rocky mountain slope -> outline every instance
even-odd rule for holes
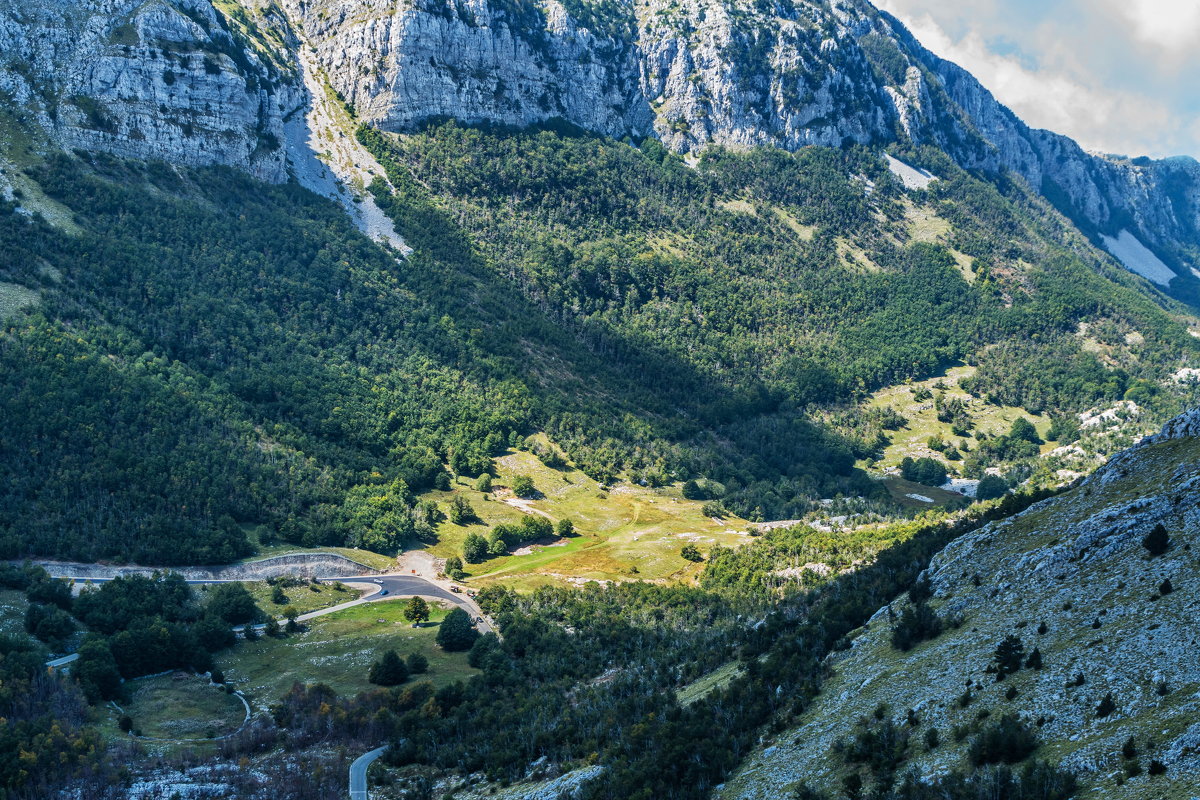
[[[1192,285],[1200,244],[1200,164],[1186,158],[1157,161],[1090,155],[1064,136],[1028,128],[964,70],[929,53],[895,20],[863,0],[753,4],[736,0],[615,2],[503,0],[284,0],[282,9],[273,3],[194,0],[58,0],[32,7],[6,0],[0,4],[0,88],[11,107],[32,118],[66,145],[191,164],[228,163],[275,182],[286,177],[282,120],[306,103],[297,51],[311,46],[312,79],[328,83],[365,123],[400,131],[438,117],[521,126],[558,119],[610,137],[655,135],[677,152],[696,152],[709,145],[838,146],[845,142],[898,147],[936,171],[936,155],[910,148],[931,145],[965,168],[1018,174],[1094,236],[1131,237],[1149,246],[1165,263],[1159,282],[1186,293]]]
[[[3,0],[0,9],[0,110],[31,128],[40,128],[64,147],[103,151],[129,157],[159,159],[186,165],[226,164],[242,168],[259,178],[275,182],[286,180],[282,119],[302,104],[302,97],[284,65],[262,57],[206,0],[151,0],[56,0],[33,4]]]
[[[557,118],[612,137],[654,135],[678,152],[695,152],[708,145],[838,146],[843,143],[931,145],[947,152],[960,166],[997,173],[1008,170],[1021,176],[1085,226],[1114,236],[1127,227],[1175,260],[1177,275],[1193,265],[1200,221],[1200,165],[1188,158],[1155,162],[1089,155],[1068,138],[1028,128],[964,70],[929,53],[895,20],[862,0],[760,4],[714,0],[677,2],[547,3],[438,0],[394,3],[371,0],[285,0],[290,15],[311,42],[332,85],[348,99],[365,122],[400,131],[437,116],[521,126]]]
[[[902,653],[892,643],[892,630],[910,602],[903,597],[881,610],[853,638],[851,648],[828,659],[832,676],[800,725],[769,742],[725,787],[722,798],[776,798],[801,781],[837,793],[848,775],[869,772],[853,755],[856,742],[871,741],[897,758],[898,770],[929,777],[966,765],[970,742],[1006,714],[1014,714],[1042,743],[1035,755],[1077,772],[1084,797],[1192,797],[1200,775],[1200,737],[1195,615],[1200,596],[1195,580],[1200,529],[1200,410],[1171,421],[1160,434],[1123,453],[1068,493],[958,539],[934,559],[927,574],[933,593],[929,603],[947,627],[941,635]],[[996,647],[1009,636],[1018,637],[1024,650],[1019,669],[1000,679],[997,672]],[[1170,538],[1164,553],[1156,554],[1143,540],[1161,524]]]

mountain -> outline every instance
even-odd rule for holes
[[[229,163],[271,180],[284,179],[281,122],[305,103],[298,52],[311,53],[304,65],[342,97],[365,124],[402,132],[439,118],[522,126],[561,119],[586,130],[615,138],[655,136],[676,153],[697,153],[707,146],[839,146],[848,142],[907,151],[927,145],[944,153],[963,169],[1018,176],[1129,266],[1196,303],[1200,233],[1200,164],[1186,157],[1156,161],[1088,154],[1067,137],[1029,128],[964,70],[926,51],[895,19],[861,0],[831,2],[733,3],[716,0],[663,3],[421,0],[394,4],[357,0],[210,5],[206,2],[95,3],[58,1],[31,9],[13,3],[0,23],[0,41],[11,60],[0,72],[0,87],[64,144],[183,163]],[[1151,251],[1141,259],[1114,245],[1124,237]],[[916,166],[937,167],[914,150]],[[1154,273],[1140,265],[1149,257]]]
[[[994,144],[977,133],[1014,120],[965,76],[923,52],[895,23],[864,5],[744,7],[443,6],[65,2],[1,6],[0,188],[6,201],[0,262],[8,413],[0,519],[4,553],[174,563],[233,560],[253,549],[247,530],[303,546],[353,544],[386,549],[432,536],[417,496],[454,474],[477,475],[509,447],[543,432],[594,479],[660,486],[705,479],[712,495],[746,518],[798,518],[840,494],[892,514],[879,454],[911,420],[870,405],[871,393],[966,362],[968,377],[938,423],[912,451],[970,479],[1001,471],[1012,482],[1054,483],[1062,470],[1085,470],[1183,402],[1200,355],[1199,324],[1190,309],[1124,269],[1059,211],[1063,198],[1000,169],[1042,134]],[[981,418],[1019,414],[1043,419],[1041,433],[1018,440]],[[1186,250],[1187,190],[1156,234]],[[1080,427],[1079,413],[1117,414],[1133,417],[1114,436],[1104,427]],[[1148,221],[1161,200],[1116,192]],[[366,507],[364,497],[382,484],[395,507]],[[1125,252],[1158,259],[1124,228]],[[1117,212],[1089,204],[1099,226]],[[1077,153],[1093,176],[1102,162]]]
[[[287,176],[281,121],[304,103],[291,60],[275,63],[256,52],[222,14],[208,2],[53,2],[33,4],[7,2],[0,6],[0,90],[5,114],[16,122],[47,133],[59,146],[195,165],[220,163],[236,166],[264,180],[282,182]]]
[[[589,800],[826,795],[1067,800],[1077,784],[1098,794],[1179,795],[1195,780],[1192,542],[1196,529],[1196,412],[1119,454],[1200,397],[1197,163],[1093,156],[1056,134],[1028,129],[967,74],[927,52],[893,19],[862,2],[280,0],[0,0],[0,557],[169,565],[225,564],[267,552],[359,547],[375,565],[402,554],[468,583],[496,630],[450,658],[430,627],[393,626],[386,605],[351,611],[366,628],[330,614],[253,645],[230,635],[229,624],[255,618],[254,600],[321,604],[345,589],[314,584],[193,591],[177,576],[110,584],[80,600],[34,565],[0,567],[0,752],[0,781],[16,796],[127,797],[131,791],[294,799],[343,797],[347,755],[389,747],[372,772],[398,797],[576,795]],[[95,705],[170,665],[209,671],[250,690],[239,703],[200,680],[172,690],[220,698],[242,727],[179,772],[127,745],[148,718]],[[370,686],[368,627],[401,644],[416,677],[395,687]],[[49,653],[78,642],[77,680],[45,669]],[[300,681],[280,698],[280,663]]]
[[[922,782],[987,761],[1023,760],[1028,751],[985,758],[979,742],[1010,714],[1017,718],[1012,730],[1025,731],[1037,755],[1076,773],[1084,796],[1189,797],[1199,777],[1194,753],[1200,744],[1200,725],[1195,724],[1197,671],[1194,658],[1195,632],[1190,620],[1199,597],[1195,581],[1197,536],[1200,532],[1200,412],[1193,411],[1169,422],[1162,431],[1116,457],[1068,492],[958,538],[933,559],[923,577],[931,597],[900,596],[848,637],[848,647],[827,657],[828,678],[819,697],[791,729],[779,733],[742,767],[719,796],[725,798],[777,797],[802,781],[835,797],[849,775],[861,775],[868,786],[913,772]],[[896,646],[896,634],[913,599],[933,609],[945,627],[942,633]],[[998,669],[998,649],[1011,636],[1023,651],[1007,669]],[[1156,529],[1164,536],[1159,547],[1152,540]]]
[[[331,83],[368,123],[399,132],[436,117],[524,126],[558,117],[586,129],[614,137],[654,135],[676,152],[698,152],[708,145],[741,146],[770,145],[792,150],[808,145],[838,146],[845,142],[936,146],[965,169],[1015,173],[1095,231],[1114,236],[1127,227],[1171,256],[1174,266],[1195,266],[1200,232],[1200,165],[1188,158],[1151,162],[1089,155],[1068,138],[1028,128],[964,70],[927,52],[896,20],[864,2],[734,3],[706,0],[677,3],[558,3],[418,2],[382,5],[361,0],[285,3]]]

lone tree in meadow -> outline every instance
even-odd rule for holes
[[[450,522],[456,525],[463,525],[468,523],[476,518],[475,512],[467,499],[460,495],[454,497],[450,504],[448,515]]]
[[[686,560],[693,562],[701,562],[705,559],[702,554],[694,544],[687,544],[681,550],[680,555]]]
[[[1042,440],[1035,427],[1029,420],[1023,417],[1019,417],[1013,422],[1008,435],[1009,439],[1026,441],[1034,444],[1042,444]]]
[[[380,661],[374,662],[371,666],[368,673],[368,679],[370,683],[381,686],[396,686],[406,681],[409,675],[409,671],[407,666],[394,650],[387,650]]]
[[[513,476],[511,483],[511,488],[515,495],[520,498],[529,499],[536,497],[537,493],[536,487],[530,477],[522,475]]]
[[[453,580],[462,580],[465,576],[463,561],[459,556],[451,556],[446,559],[444,570],[445,575]]]
[[[418,596],[414,596],[409,599],[405,606],[403,613],[405,618],[416,625],[418,625],[428,620],[430,615],[430,609],[428,603],[422,598]]]
[[[469,649],[480,634],[474,628],[470,616],[460,608],[456,608],[446,616],[439,627],[436,639],[437,644],[447,651],[464,651]]]

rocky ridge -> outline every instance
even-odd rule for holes
[[[695,152],[710,144],[739,147],[770,144],[792,150],[807,145],[930,145],[943,150],[964,168],[1017,173],[1087,227],[1113,234],[1130,227],[1142,239],[1192,263],[1200,237],[1200,165],[1188,158],[1157,161],[1091,155],[1068,138],[1027,127],[964,70],[927,52],[896,20],[862,0],[810,1],[765,6],[734,0],[640,0],[599,5],[582,2],[509,3],[495,0],[283,0],[291,19],[313,44],[319,66],[365,122],[398,132],[437,117],[520,126],[557,119],[612,137],[654,135],[678,152]]]
[[[283,119],[302,103],[294,81],[254,51],[206,0],[54,0],[33,4],[0,0],[0,109],[28,127],[40,128],[61,146],[196,166],[222,164],[238,167],[273,183],[287,179],[286,160],[283,146]]]
[[[559,120],[612,137],[654,135],[677,152],[694,153],[711,144],[735,147],[770,145],[791,149],[810,145],[933,146],[965,168],[1017,174],[1093,233],[1115,236],[1126,229],[1151,246],[1188,283],[1200,252],[1200,164],[1189,158],[1155,161],[1088,154],[1067,137],[1028,128],[965,71],[925,50],[896,20],[863,0],[796,0],[768,5],[736,0],[377,0],[282,0],[282,7],[259,0],[150,0],[55,0],[35,6],[0,0],[0,93],[14,113],[30,118],[65,145],[187,164],[230,163],[272,182],[287,179],[284,121],[315,97],[300,79],[302,42],[311,46],[308,71],[329,85],[362,122],[399,132],[443,116],[470,122],[521,126]],[[261,45],[263,19],[283,30],[265,50]]]
[[[927,573],[935,593],[931,605],[952,628],[904,654],[890,645],[892,623],[908,601],[905,597],[882,609],[855,636],[850,650],[830,657],[831,676],[821,696],[796,728],[779,736],[748,760],[720,796],[726,798],[778,797],[802,780],[834,790],[851,770],[835,752],[837,740],[851,738],[855,719],[870,719],[880,705],[908,740],[905,764],[927,778],[965,764],[966,741],[991,720],[1012,711],[1037,731],[1042,746],[1036,755],[1078,772],[1084,797],[1187,797],[1200,778],[1200,666],[1194,657],[1200,588],[1195,581],[1200,540],[1200,409],[1181,416],[1083,481],[1067,494],[1039,503],[1021,514],[960,537],[934,559]],[[996,647],[1008,634],[1020,637],[1027,654],[1037,647],[1044,663],[1040,669],[1025,668],[1001,681],[989,669]],[[1159,523],[1169,531],[1171,545],[1163,555],[1151,555],[1142,540]],[[1133,737],[1140,775],[1122,755],[1123,744]],[[939,730],[941,744],[931,749],[921,743],[930,727]],[[1150,760],[1165,766],[1164,774],[1149,775]],[[1115,706],[1108,714],[1101,709],[1107,695]]]

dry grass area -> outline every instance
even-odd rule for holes
[[[1045,439],[1051,421],[1045,416],[1032,414],[1018,407],[991,405],[963,390],[960,385],[962,380],[974,374],[975,367],[963,366],[950,369],[942,376],[885,388],[876,392],[868,402],[868,407],[892,407],[908,420],[907,426],[891,434],[892,442],[875,465],[880,469],[899,465],[904,457],[930,457],[945,460],[941,455],[928,447],[927,441],[936,434],[962,451],[964,442],[973,450],[974,438],[954,436],[949,425],[938,420],[934,399],[915,400],[917,392],[923,388],[933,395],[943,393],[947,397],[957,397],[967,402],[968,412],[975,424],[972,433],[984,432],[990,435],[1006,434],[1017,417],[1026,417]],[[1052,449],[1053,445],[1044,445],[1043,450]],[[947,462],[953,472],[954,462]]]
[[[180,741],[220,737],[236,731],[245,719],[245,708],[237,697],[227,693],[223,687],[213,685],[207,678],[184,672],[174,672],[129,681],[126,688],[130,699],[121,706],[133,721],[134,730],[147,737]]]
[[[433,603],[430,621],[415,629],[403,616],[404,602],[379,602],[363,604],[306,622],[304,632],[278,639],[263,638],[253,642],[240,642],[231,650],[218,655],[217,667],[250,698],[254,709],[265,709],[285,693],[295,683],[326,683],[341,695],[352,695],[375,687],[366,680],[370,665],[389,649],[394,649],[402,658],[413,652],[421,652],[429,661],[428,673],[411,678],[414,682],[428,680],[438,687],[473,676],[477,671],[468,666],[465,653],[447,653],[434,644],[438,627],[447,610]]]
[[[703,553],[716,544],[735,546],[746,541],[747,521],[734,517],[716,519],[704,516],[701,502],[682,499],[678,487],[650,488],[621,483],[606,489],[578,470],[549,468],[530,452],[516,451],[497,459],[493,492],[487,495],[475,490],[473,482],[461,478],[450,491],[427,494],[445,509],[454,496],[465,496],[482,522],[458,526],[447,521],[438,526],[439,541],[430,551],[439,558],[460,554],[463,541],[469,532],[486,533],[494,524],[518,522],[526,513],[538,513],[553,520],[572,519],[576,536],[523,548],[516,553],[466,567],[473,584],[498,581],[527,588],[552,582],[577,584],[592,580],[692,580],[701,567],[680,557],[681,547],[694,543]],[[527,503],[518,503],[507,489],[515,475],[530,476],[540,496]]]
[[[4,282],[0,282],[0,323],[16,316],[20,310],[37,304],[39,300],[39,293],[18,284]]]

